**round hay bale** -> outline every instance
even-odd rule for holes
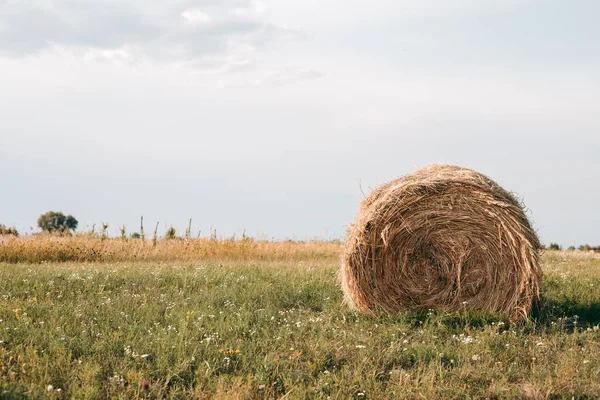
[[[355,222],[349,226],[343,254],[340,275],[346,302],[354,309],[360,312],[382,311],[392,313],[407,309],[441,309],[450,310],[474,309],[501,313],[513,321],[526,319],[534,301],[540,294],[541,271],[539,261],[540,242],[529,222],[519,201],[489,178],[472,170],[450,165],[432,165],[390,182],[374,190],[361,204]]]

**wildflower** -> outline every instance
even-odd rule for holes
[[[589,360],[585,360],[584,359],[583,364],[585,364],[589,363]]]
[[[472,358],[473,361],[477,361],[481,360],[481,357],[480,356],[476,354],[477,355],[473,355]]]
[[[544,345],[543,342],[538,342],[537,341],[536,346],[543,346]]]
[[[47,391],[49,392],[53,390],[53,385],[48,385],[47,387]]]
[[[267,387],[263,384],[262,384],[258,386],[258,389],[261,390],[265,390],[265,387]]]
[[[364,345],[357,345],[354,347],[361,349],[363,349],[367,347]]]

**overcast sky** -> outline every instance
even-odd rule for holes
[[[76,216],[82,230],[107,221],[114,236],[123,223],[129,232],[138,231],[141,214],[148,232],[160,221],[160,233],[172,224],[182,233],[191,217],[194,231],[206,235],[211,226],[220,234],[242,233],[279,238],[341,237],[354,217],[363,192],[430,163],[448,162],[479,170],[522,198],[544,243],[600,244],[600,4],[597,0],[383,0],[375,2],[343,0],[0,0],[0,222],[28,233],[40,214],[51,209]]]

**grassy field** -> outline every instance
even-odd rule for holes
[[[43,262],[41,255],[31,260],[7,258],[19,246],[31,246],[35,240],[22,238],[0,244],[0,398],[284,398],[378,398],[600,398],[600,256],[575,252],[549,252],[544,255],[544,296],[530,321],[515,326],[497,316],[471,312],[449,314],[433,310],[394,316],[356,316],[343,304],[337,276],[339,244],[230,242],[198,243],[191,253],[159,251],[160,242],[143,253],[137,244],[124,244],[111,240],[94,242],[106,255],[93,262]],[[64,239],[62,246],[76,245],[76,239]],[[112,246],[131,246],[132,250],[115,250]],[[186,246],[183,242],[168,246]]]

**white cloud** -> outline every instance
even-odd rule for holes
[[[122,1],[112,0],[60,0],[49,3],[38,1],[19,2],[15,1],[0,2],[0,25],[5,30],[0,38],[0,54],[19,57],[51,51],[71,51],[75,54],[85,53],[87,60],[111,60],[120,64],[147,61],[159,63],[180,63],[202,65],[207,61],[213,63],[220,58],[245,58],[242,64],[249,65],[262,49],[282,41],[298,40],[302,36],[295,31],[273,24],[265,15],[266,4],[259,0],[224,0],[220,1],[180,0],[166,3],[158,0],[141,1],[137,0]],[[241,12],[230,13],[234,9]]]
[[[267,9],[266,4],[261,0],[253,0],[249,3],[244,6],[237,6],[229,10],[230,13],[236,15],[254,15],[259,16],[264,14]]]
[[[261,82],[292,82],[296,79],[311,79],[315,74],[298,73],[299,70],[311,69],[310,65],[293,65],[289,60],[268,58],[264,55],[271,49],[304,40],[304,35],[297,30],[274,24],[267,13],[267,5],[261,0],[177,0],[170,2],[155,0],[61,0],[49,1],[0,2],[0,25],[5,30],[0,37],[0,55],[19,58],[35,56],[47,57],[60,57],[71,60],[79,58],[85,62],[106,62],[121,66],[148,64],[170,65],[196,69],[196,73],[212,76],[219,75],[220,86],[236,86]],[[268,71],[280,78],[258,78]]]
[[[188,21],[192,23],[207,23],[211,21],[211,17],[207,14],[197,9],[190,9],[181,13],[181,16]]]
[[[375,3],[368,3],[363,0],[346,0],[342,2],[335,0],[290,0],[288,1],[270,1],[269,6],[269,11],[277,23],[289,23],[314,31],[320,32],[365,24],[377,25],[383,23],[396,20],[401,20],[405,22],[412,22],[416,20],[460,17],[491,13],[502,10],[518,7],[533,0],[384,0],[380,0]]]

